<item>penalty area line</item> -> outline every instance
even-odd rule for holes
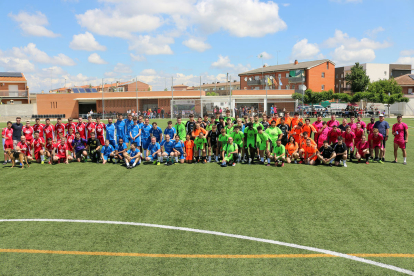
[[[363,258],[329,250],[322,249],[314,247],[306,246],[278,241],[234,234],[230,234],[221,232],[206,230],[182,227],[163,225],[144,223],[113,221],[91,220],[55,219],[0,219],[0,222],[53,222],[76,223],[99,224],[125,225],[147,227],[182,231],[205,234],[234,238],[259,242],[278,245],[310,251],[340,257],[362,263],[364,263],[410,275],[414,276],[414,272],[410,270],[405,269],[395,266],[378,262]]]

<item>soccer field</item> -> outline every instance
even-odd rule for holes
[[[411,136],[407,145],[408,165],[402,165],[402,154],[399,150],[399,163],[393,165],[393,137],[387,143],[386,163],[382,164],[373,162],[368,165],[348,162],[348,168],[286,164],[283,168],[241,164],[234,167],[221,168],[218,164],[179,164],[172,166],[141,165],[131,170],[119,165],[110,164],[78,163],[51,165],[32,164],[29,169],[11,168],[10,164],[1,168],[0,203],[0,275],[401,275],[413,273],[414,269],[414,176],[413,171],[414,141]],[[409,127],[410,135],[414,135],[414,119],[402,119]],[[168,120],[155,120],[163,130]],[[16,219],[38,219],[34,221],[9,221]],[[397,119],[387,119],[391,126]],[[113,222],[131,222],[122,224]]]

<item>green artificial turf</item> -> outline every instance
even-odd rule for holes
[[[391,164],[393,152],[391,139],[387,144],[386,164],[371,163],[367,164],[348,163],[348,168],[286,164],[283,168],[250,165],[222,168],[216,164],[202,164],[165,166],[141,165],[131,170],[119,165],[108,164],[78,163],[51,165],[32,164],[29,169],[10,168],[11,164],[1,168],[0,201],[0,219],[35,218],[125,221],[186,227],[275,240],[346,253],[399,253],[414,254],[414,183],[413,166],[414,146],[408,142],[408,165],[403,166],[401,152],[398,164]],[[400,275],[397,272],[341,258],[251,259],[199,259],[64,255],[15,253],[0,253],[0,275]],[[178,254],[306,254],[314,252],[258,242],[204,234],[137,226],[52,222],[0,222],[0,249],[23,249]],[[414,258],[369,258],[373,260],[414,271]],[[163,130],[168,120],[156,120]],[[414,120],[405,119],[412,132]],[[391,126],[396,119],[388,119]]]

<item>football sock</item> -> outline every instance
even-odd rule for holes
[[[267,158],[268,164],[270,164],[271,163],[270,158]]]
[[[345,165],[346,164],[346,160],[343,160],[343,164]]]
[[[404,157],[404,162],[406,162],[406,157]]]
[[[44,155],[41,155],[41,161],[44,161]]]
[[[208,157],[208,162],[211,162],[211,156]]]
[[[264,162],[264,157],[262,157],[260,158],[261,162]]]
[[[178,162],[178,157],[175,157],[175,162],[179,163]]]
[[[129,162],[126,158],[125,161],[125,162],[127,166],[129,166]]]

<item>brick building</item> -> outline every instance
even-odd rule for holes
[[[273,90],[280,90],[284,89],[289,90],[295,90],[295,92],[299,92],[299,85],[304,84],[307,88],[317,92],[330,90],[330,89],[334,90],[335,80],[335,63],[327,59],[313,61],[301,62],[296,61],[291,64],[286,64],[271,66],[266,66],[245,72],[239,74],[240,80],[240,90],[262,90],[266,89]]]
[[[29,89],[27,85],[27,81],[23,73],[17,72],[0,72],[0,98],[2,104],[25,104],[29,103]]]
[[[414,74],[407,74],[395,78],[395,81],[401,86],[403,90],[403,94],[409,95],[413,95],[414,93]]]

